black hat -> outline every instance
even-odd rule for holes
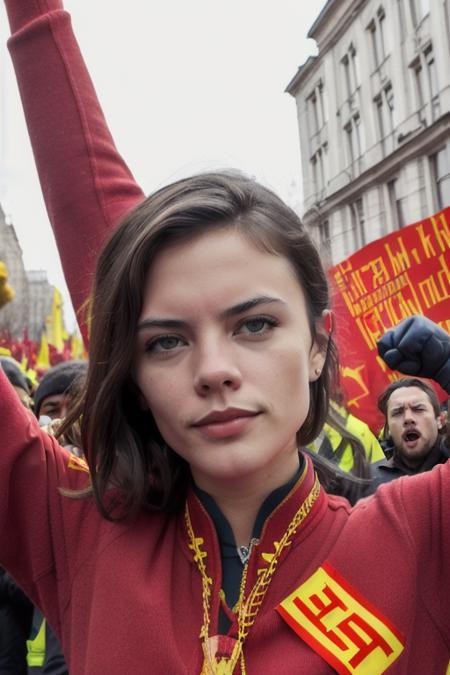
[[[12,357],[2,356],[0,359],[1,365],[8,379],[12,385],[18,387],[22,389],[29,395],[30,391],[26,378],[24,374],[20,369],[19,364]]]
[[[70,392],[76,380],[85,375],[87,371],[87,361],[79,360],[73,360],[60,363],[48,370],[43,377],[36,390],[34,397],[34,411],[36,416],[39,417],[40,406],[45,398],[52,395],[64,394]]]

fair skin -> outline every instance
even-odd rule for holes
[[[160,431],[168,444],[189,463],[196,485],[213,496],[232,527],[238,545],[248,545],[257,511],[266,496],[293,476],[298,467],[296,433],[304,421],[309,408],[309,382],[317,379],[325,357],[311,336],[303,292],[288,260],[259,249],[232,228],[209,232],[192,241],[172,246],[158,256],[147,277],[142,312],[139,320],[134,365],[134,376],[145,406],[150,408]]]
[[[412,469],[418,468],[423,462],[438,439],[438,430],[443,426],[440,416],[436,417],[433,407],[426,392],[417,387],[412,387],[402,387],[393,391],[388,401],[387,414],[388,428],[397,452],[401,455],[403,462]]]
[[[63,419],[67,415],[70,399],[66,394],[55,394],[44,398],[40,406],[39,413],[40,416],[47,416],[53,419]]]

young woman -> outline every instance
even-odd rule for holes
[[[176,673],[371,673],[445,673],[450,657],[450,595],[445,562],[450,556],[450,466],[387,486],[352,510],[344,500],[328,496],[317,481],[311,463],[298,448],[315,437],[327,411],[328,380],[334,366],[326,281],[317,253],[294,213],[269,191],[241,175],[218,173],[189,178],[159,191],[132,211],[113,235],[100,257],[93,294],[89,374],[78,410],[91,477],[82,461],[67,454],[23,409],[0,372],[1,451],[0,456],[0,562],[9,569],[60,636],[71,674]],[[88,277],[99,245],[116,218],[142,198],[109,140],[68,28],[68,19],[59,4],[10,0],[8,7],[15,36],[12,43],[45,194],[78,306],[90,288]],[[66,133],[44,142],[44,121],[57,126],[67,112]],[[53,80],[44,103],[32,99],[38,79],[42,90],[46,70]]]

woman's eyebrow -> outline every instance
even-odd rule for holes
[[[257,296],[248,300],[244,301],[224,310],[220,315],[223,318],[231,317],[245,312],[250,310],[258,306],[263,304],[278,303],[286,304],[284,301],[277,297],[274,297],[262,295],[263,296]]]
[[[263,304],[278,303],[286,304],[284,301],[276,297],[262,295],[255,297],[232,306],[226,309],[219,314],[220,318],[227,318],[241,314]],[[149,318],[141,321],[137,327],[138,331],[151,328],[176,329],[182,329],[187,327],[188,323],[180,319],[158,318]]]
[[[140,322],[137,327],[138,331],[151,328],[178,329],[181,329],[187,326],[186,322],[177,319],[155,318],[153,319],[146,319]]]

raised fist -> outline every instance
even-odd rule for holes
[[[405,319],[394,328],[384,334],[377,344],[379,354],[391,369],[395,369],[407,375],[430,378],[434,380],[444,389],[450,393],[450,335],[431,320],[423,316],[416,315]]]

